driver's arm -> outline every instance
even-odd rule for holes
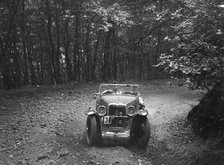
[[[144,101],[143,101],[142,97],[139,97],[139,99],[140,109],[144,109],[145,107]]]

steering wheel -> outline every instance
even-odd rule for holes
[[[112,93],[114,92],[111,90],[105,90],[101,93],[103,94],[107,94]]]

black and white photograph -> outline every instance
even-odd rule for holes
[[[0,165],[224,165],[224,0],[219,0],[0,0]]]

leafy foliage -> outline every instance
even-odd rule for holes
[[[156,66],[162,66],[170,73],[175,76],[185,75],[191,79],[195,88],[201,87],[208,88],[213,86],[224,78],[223,74],[224,68],[224,44],[224,29],[223,25],[224,15],[222,9],[218,8],[218,4],[220,4],[215,1],[211,1],[209,4],[202,0],[200,1],[192,1],[185,2],[185,7],[182,11],[180,16],[183,20],[179,21],[179,23],[173,26],[173,30],[178,35],[171,36],[167,36],[166,39],[173,43],[173,46],[171,47],[169,52],[163,53],[160,57],[160,63]]]
[[[60,83],[70,81],[83,81],[98,80],[100,81],[134,79],[155,79],[169,77],[153,65],[161,66],[172,75],[177,76],[184,75],[191,78],[194,83],[194,87],[209,87],[223,78],[222,74],[223,70],[223,9],[218,7],[222,1],[214,0],[207,1],[203,0],[180,0],[176,1],[170,0],[143,0],[139,1],[127,0],[83,0],[85,1],[78,0],[74,1],[70,0],[11,0],[0,2],[0,18],[0,64],[0,86],[4,86],[4,88],[16,88],[24,85],[51,84]]]

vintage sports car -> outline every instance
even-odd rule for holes
[[[148,112],[145,108],[144,102],[140,96],[139,91],[139,86],[135,84],[100,84],[99,90],[100,91],[93,96],[96,100],[96,109],[90,108],[85,112],[87,116],[86,127],[86,139],[88,145],[97,145],[103,142],[110,142],[130,144],[135,144],[139,147],[143,148],[146,147],[150,136],[150,124],[148,118],[147,119]]]

